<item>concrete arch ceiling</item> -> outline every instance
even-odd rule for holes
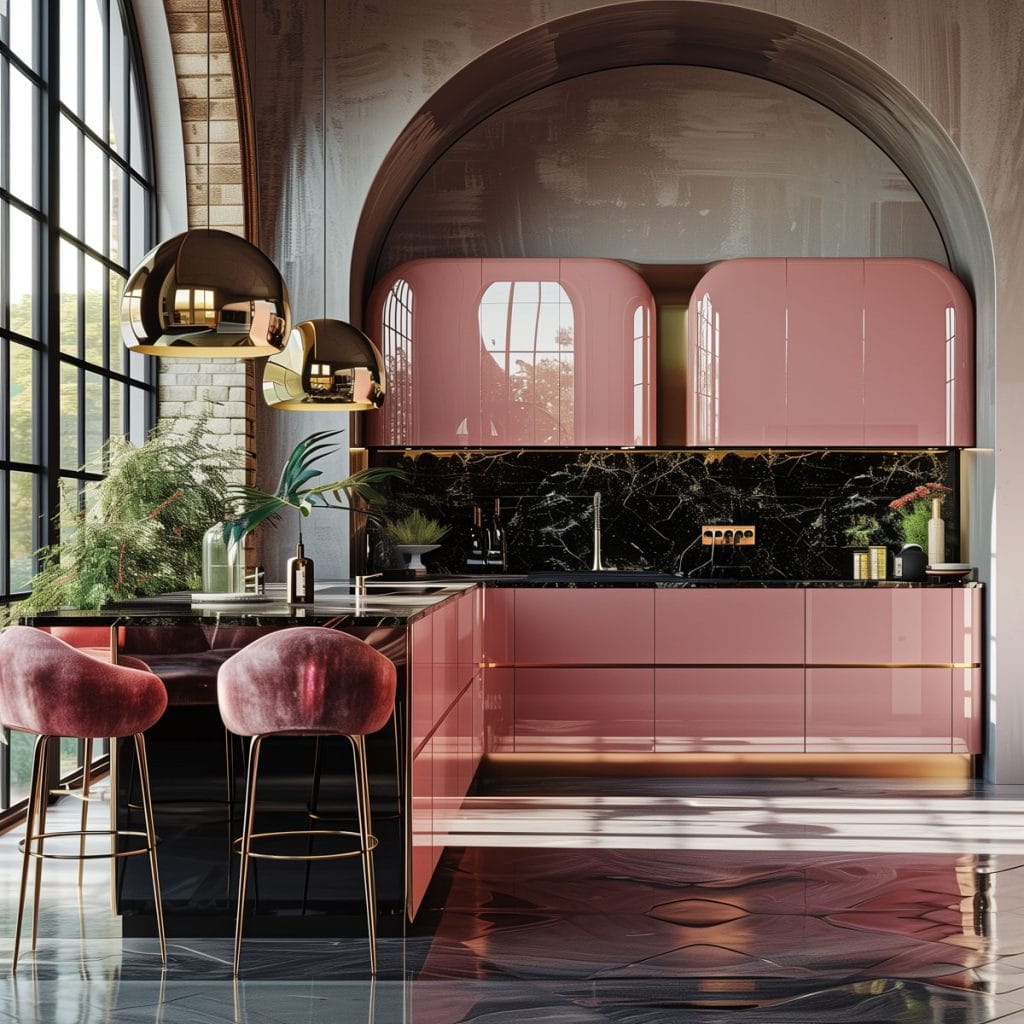
[[[643,0],[599,7],[552,21],[509,39],[466,66],[439,88],[407,125],[382,162],[361,215],[354,242],[351,284],[352,310],[361,310],[374,278],[386,237],[402,206],[424,173],[466,132],[508,104],[554,84],[597,71],[641,65],[678,64],[724,69],[762,78],[799,92],[833,111],[858,128],[896,164],[918,192],[934,218],[946,247],[950,266],[973,291],[978,313],[979,380],[994,379],[986,370],[993,358],[994,274],[992,247],[985,212],[972,178],[952,140],[922,102],[882,68],[835,39],[793,21],[757,11],[698,0]]]
[[[662,64],[609,69],[562,81],[506,105],[455,141],[421,177],[392,223],[376,267],[376,277],[411,259],[442,257],[602,257],[644,264],[704,264],[742,256],[920,257],[947,264],[945,245],[925,204],[893,162],[865,135],[833,111],[795,91],[761,78],[715,68]]]

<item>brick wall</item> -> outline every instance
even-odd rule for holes
[[[189,227],[214,227],[245,237],[246,233],[242,156],[235,82],[222,0],[164,0],[173,52],[183,126]],[[236,447],[247,452],[245,478],[253,482],[254,405],[256,373],[251,360],[194,360],[162,358],[159,377],[160,417],[191,417],[207,402],[213,408],[208,430],[219,445]]]

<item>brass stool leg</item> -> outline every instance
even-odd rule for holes
[[[144,735],[139,733],[134,736],[135,747],[142,794],[146,833],[149,855],[155,912],[162,963],[166,967],[167,961],[166,939],[164,925],[156,849],[157,838],[154,818]]]
[[[375,878],[373,852],[370,846],[372,828],[365,743],[365,737],[361,736],[348,736],[353,747],[356,794],[367,919],[371,969],[371,974],[375,975],[377,971],[376,936],[376,919]]]
[[[40,837],[37,841],[37,857],[35,867],[34,897],[31,938],[31,950],[35,952],[37,945],[38,920],[41,892],[41,881],[43,862],[44,842],[42,835],[46,830],[46,818],[50,792],[48,765],[52,737],[46,735],[43,739],[44,750],[42,760],[40,785],[37,796],[38,805],[36,812],[36,834]],[[58,751],[60,741],[58,737]]]
[[[82,803],[80,823],[80,827],[83,834],[80,839],[80,856],[84,858],[86,845],[85,831],[87,827],[90,784],[90,777],[92,753],[92,739],[86,738],[84,742],[84,756],[82,790]],[[80,859],[78,869],[78,889],[82,890],[84,873],[84,860]]]
[[[251,741],[246,781],[240,850],[241,856],[236,922],[233,974],[236,978],[239,971],[246,894],[255,809],[256,787],[260,752],[263,736],[254,736]]]
[[[11,973],[16,973],[19,956],[31,853],[31,838],[33,834],[39,791],[45,787],[45,764],[44,757],[46,744],[44,735],[36,738],[26,818],[26,828],[16,927],[15,931]]]
[[[119,739],[112,736],[109,740],[109,771],[110,789],[109,793],[111,844],[110,889],[111,914],[116,915],[118,911],[117,888],[117,877],[118,863],[117,856],[118,838],[116,833],[119,827],[118,791],[119,771]]]

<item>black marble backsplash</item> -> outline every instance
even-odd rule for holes
[[[387,515],[398,518],[415,507],[452,528],[439,549],[424,558],[431,571],[463,572],[470,543],[473,505],[482,505],[487,516],[499,497],[508,540],[509,572],[591,568],[592,559],[592,500],[595,490],[602,494],[602,551],[605,564],[623,568],[689,573],[695,577],[817,579],[850,579],[853,547],[845,532],[858,516],[873,516],[879,521],[871,541],[897,551],[903,540],[888,502],[925,482],[940,482],[954,489],[944,502],[948,562],[959,559],[958,485],[956,451],[694,451],[534,450],[516,451],[371,451],[369,465],[401,467],[409,477],[388,487]],[[755,525],[758,539],[754,548],[715,548],[700,545],[701,524]],[[389,547],[378,538],[373,541],[373,569],[393,565]]]

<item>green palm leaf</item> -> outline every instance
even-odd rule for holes
[[[382,504],[386,499],[374,485],[388,478],[405,479],[405,472],[395,468],[371,468],[357,471],[346,478],[314,486],[305,486],[323,475],[321,470],[314,465],[318,460],[337,451],[340,447],[327,439],[337,436],[341,431],[321,431],[310,435],[297,444],[286,461],[275,492],[270,493],[245,485],[235,485],[230,489],[229,500],[236,513],[224,523],[225,540],[238,542],[250,531],[263,523],[274,524],[283,509],[293,508],[303,516],[308,516],[312,508],[346,509],[361,512],[373,519],[377,516],[368,510],[354,508],[352,502],[357,498],[368,504]]]

